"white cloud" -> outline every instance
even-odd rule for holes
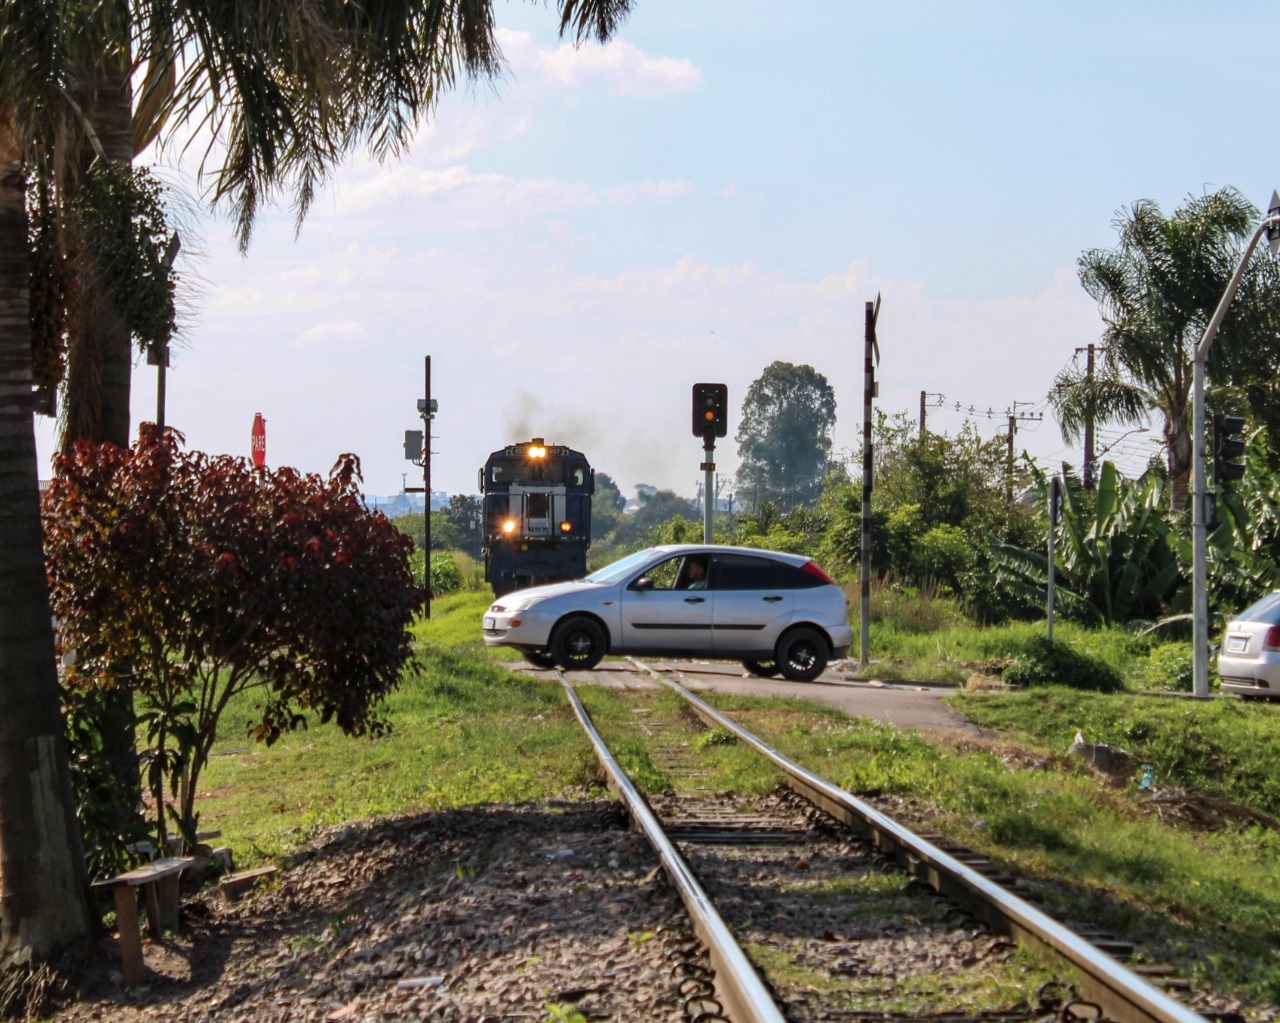
[[[613,186],[604,190],[604,195],[609,202],[621,206],[631,206],[644,199],[667,200],[677,196],[687,194],[692,191],[692,184],[684,179],[675,181],[646,181]]]
[[[297,347],[309,348],[321,345],[336,344],[345,345],[354,342],[363,342],[369,339],[371,333],[364,324],[352,321],[332,321],[316,324],[298,335],[294,342]]]
[[[498,30],[499,43],[516,78],[523,82],[532,80],[565,90],[574,90],[602,86],[611,94],[617,96],[653,96],[694,88],[701,83],[701,73],[689,60],[652,56],[628,43],[615,39],[604,45],[586,44],[579,46],[565,44],[553,49],[539,48],[530,34],[506,30]]]

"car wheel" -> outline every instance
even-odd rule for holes
[[[589,670],[595,667],[603,657],[607,648],[607,638],[603,629],[594,619],[578,616],[569,619],[558,626],[551,640],[550,653],[555,662],[565,670]]]
[[[538,668],[545,669],[555,668],[556,664],[556,659],[546,650],[530,650],[526,649],[521,651],[522,657],[530,664]]]
[[[825,670],[828,660],[828,645],[825,637],[813,628],[801,627],[792,630],[783,635],[775,648],[776,664],[784,677],[792,681],[812,681]]]
[[[759,677],[766,678],[771,678],[777,676],[780,671],[778,664],[771,660],[766,661],[744,660],[742,663],[748,672]]]

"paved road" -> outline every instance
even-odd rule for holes
[[[871,718],[906,729],[954,729],[977,734],[990,734],[950,709],[942,702],[953,686],[858,681],[837,670],[830,670],[812,683],[799,683],[776,679],[763,679],[746,674],[740,666],[734,664],[681,661],[651,661],[655,668],[669,667],[678,671],[677,680],[693,691],[706,690],[745,695],[794,697],[834,706],[851,715]],[[593,671],[570,673],[574,682],[628,688],[651,688],[655,683],[625,661],[606,661]]]

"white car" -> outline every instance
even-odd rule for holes
[[[1280,698],[1280,591],[1273,591],[1254,603],[1226,625],[1220,646],[1217,665],[1223,691],[1247,697],[1263,697]]]
[[[844,592],[816,563],[803,556],[746,548],[700,545],[668,545],[640,551],[578,580],[515,591],[500,597],[484,615],[483,633],[486,646],[512,646],[534,665],[582,671],[594,667],[607,653],[739,660],[752,672],[765,678],[780,674],[793,681],[808,681],[820,675],[830,659],[843,657],[852,641]]]

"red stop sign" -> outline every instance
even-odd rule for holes
[[[266,443],[265,420],[261,413],[255,413],[251,434],[251,451],[253,464],[257,467],[265,466]]]

